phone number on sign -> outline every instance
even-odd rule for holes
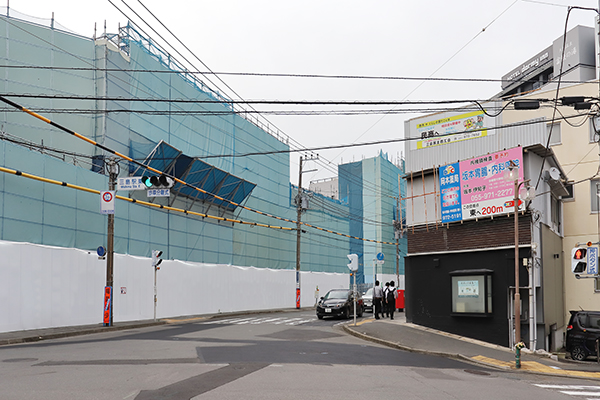
[[[504,189],[494,192],[490,192],[475,194],[471,196],[470,201],[474,202],[493,199],[496,198],[500,198],[507,197],[512,195],[513,189]]]

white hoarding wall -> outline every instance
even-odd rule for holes
[[[3,264],[0,268],[0,298],[4,311],[0,320],[0,332],[70,326],[102,324],[104,287],[106,283],[106,260],[99,260],[97,254],[93,251],[0,241],[0,253],[3,257]],[[157,273],[157,297],[156,318],[162,318],[244,311],[295,308],[295,270],[278,270],[250,267],[182,262],[174,260],[163,260]],[[113,321],[118,322],[153,319],[154,315],[154,272],[150,258],[114,254]],[[301,272],[302,293],[301,298],[301,307],[312,307],[315,303],[315,290],[318,286],[321,297],[331,288],[349,288],[349,277],[345,274],[308,272]]]

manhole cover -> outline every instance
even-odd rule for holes
[[[488,376],[492,375],[489,373],[484,371],[478,370],[474,370],[466,369],[465,372],[476,375]]]

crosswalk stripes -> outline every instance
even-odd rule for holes
[[[534,386],[546,389],[551,389],[559,391],[559,392],[567,395],[576,396],[579,398],[585,397],[587,399],[600,399],[600,386],[574,385],[559,385],[539,384],[535,384]]]
[[[260,318],[231,318],[227,319],[206,321],[201,324],[233,324],[240,325],[249,324],[253,325],[262,324],[272,324],[279,325],[283,324],[292,326],[299,325],[307,323],[317,321],[316,317],[308,318],[304,317],[289,318],[284,318],[280,317],[276,318],[266,317]]]

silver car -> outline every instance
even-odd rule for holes
[[[369,309],[369,310],[373,311],[373,288],[369,288],[362,296],[364,303],[364,308],[365,310]]]

